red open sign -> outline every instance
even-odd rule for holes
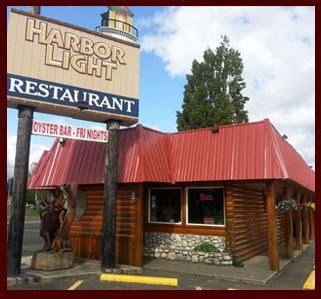
[[[213,201],[213,195],[211,194],[206,194],[202,193],[199,195],[199,199],[202,201]]]

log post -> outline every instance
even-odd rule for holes
[[[314,210],[309,208],[308,210],[309,226],[309,230],[310,236],[309,234],[310,240],[314,240],[315,238],[315,234],[314,217]],[[312,204],[312,200],[310,197],[310,201]]]
[[[11,216],[8,231],[7,264],[7,269],[8,275],[12,276],[20,274],[21,270],[21,262],[25,214],[25,213],[28,173],[29,157],[33,112],[33,108],[26,106],[18,106],[18,119],[19,117],[18,126],[14,173],[13,191]]]
[[[308,212],[308,208],[306,207],[307,201],[307,196],[308,195],[304,194],[302,199],[303,205],[302,212],[303,230],[303,243],[305,244],[309,244],[309,239],[310,241],[309,234],[310,236],[309,227]]]
[[[234,206],[233,189],[233,185],[229,185],[225,187],[226,192],[225,201],[225,211],[226,217],[225,238],[226,246],[229,252],[233,257],[234,258],[236,258],[235,253],[236,248],[235,237],[235,211]]]
[[[102,249],[102,257],[101,266],[103,270],[107,268],[115,268],[116,264],[116,207],[117,193],[118,171],[118,153],[119,131],[120,126],[119,121],[113,120],[107,121],[108,141],[106,145],[105,160],[105,173],[104,196],[103,224]]]
[[[292,211],[291,209],[285,213],[285,241],[286,253],[288,258],[291,259],[293,258],[293,226],[292,215]],[[288,188],[284,188],[284,194],[286,199],[289,200],[290,200],[291,196],[290,195],[290,189]]]
[[[268,248],[269,256],[270,270],[275,271],[279,271],[279,261],[278,242],[277,229],[276,212],[275,208],[276,204],[276,193],[275,189],[274,182],[269,182],[266,184],[267,206],[268,228]]]
[[[299,192],[295,192],[294,195],[294,197],[297,203],[298,209],[296,212],[297,214],[297,220],[295,223],[295,224],[296,232],[295,230],[296,236],[296,249],[301,251],[303,250],[303,246],[302,227],[302,217],[300,207],[300,196],[301,196]]]
[[[14,176],[12,200],[12,208],[8,231],[7,262],[7,269],[8,275],[18,275],[21,271],[21,262],[25,213],[27,187],[29,160],[30,146],[32,127],[33,114],[34,108],[22,105],[18,107],[18,119],[19,117],[18,126],[14,172]],[[36,15],[40,15],[41,10],[41,6],[32,7],[31,12]]]
[[[136,201],[135,206],[135,234],[134,251],[133,255],[134,263],[135,266],[142,267],[143,265],[143,259],[144,237],[144,216],[143,218],[144,212],[143,208],[144,206],[144,187],[142,182],[137,188],[138,198]]]

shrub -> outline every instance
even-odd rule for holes
[[[235,267],[243,267],[244,266],[243,262],[235,260],[234,258],[233,261],[232,265]]]
[[[219,252],[219,250],[215,245],[208,243],[202,243],[194,247],[194,251],[207,252]]]

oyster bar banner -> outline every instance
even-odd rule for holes
[[[64,124],[58,124],[40,121],[36,121],[34,120],[32,124],[32,134],[53,137],[83,140],[88,141],[101,142],[106,143],[108,140],[108,130],[102,130],[85,128],[72,126]]]
[[[122,125],[130,125],[138,123],[139,70],[139,47],[138,43],[121,40],[107,35],[52,19],[12,9],[9,21],[7,51],[8,55],[7,64],[7,85],[8,107],[16,108],[20,105],[26,105],[34,107],[36,112],[41,112],[99,122],[105,122],[111,119],[120,121]]]

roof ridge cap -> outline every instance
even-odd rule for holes
[[[220,129],[234,127],[245,126],[254,125],[260,123],[264,123],[264,122],[269,119],[263,119],[263,120],[251,122],[245,123],[237,123],[225,125],[220,125],[218,126]],[[172,135],[177,134],[195,132],[201,131],[210,130],[213,128],[211,127],[203,127],[205,128],[188,129],[190,130],[179,131],[170,133],[168,133]]]
[[[164,132],[151,128],[147,127],[141,124],[137,124],[136,128],[137,127],[141,127],[143,129],[158,133],[166,135],[171,134],[173,133],[170,133]]]

